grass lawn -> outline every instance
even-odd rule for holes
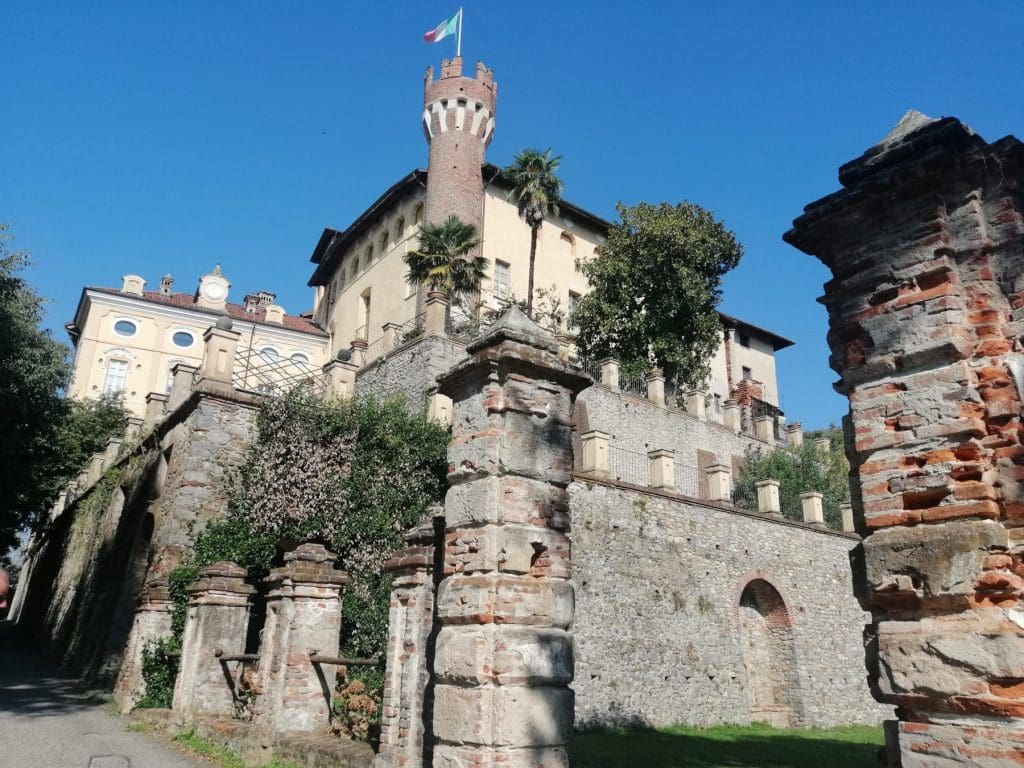
[[[573,765],[577,768],[790,768],[874,768],[877,764],[877,750],[883,743],[882,728],[854,726],[826,730],[810,729],[774,729],[767,726],[723,726],[705,729],[678,726],[655,730],[628,729],[577,731],[572,747]]]

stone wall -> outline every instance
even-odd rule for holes
[[[858,537],[720,506],[687,502],[656,493],[578,479],[570,487],[573,583],[575,587],[576,719],[578,725],[644,724],[658,726],[681,723],[703,726],[764,720],[826,727],[855,723],[877,724],[892,711],[873,702],[864,678],[862,628],[869,619],[853,599],[848,554]],[[774,689],[775,700],[753,701],[757,689]]]
[[[356,395],[371,395],[377,397],[403,396],[414,412],[422,412],[426,406],[427,392],[436,387],[436,377],[446,372],[465,356],[465,345],[460,342],[434,335],[424,335],[413,340],[369,364],[358,372],[355,382]]]
[[[675,465],[690,468],[688,475],[704,488],[704,476],[696,470],[714,462],[711,458],[732,468],[735,474],[749,448],[766,448],[766,443],[736,432],[720,423],[699,419],[683,411],[660,406],[646,399],[616,391],[597,383],[580,394],[574,414],[577,457],[579,453],[578,435],[596,429],[609,434],[611,448],[618,447],[643,456],[650,450],[665,449],[675,451]],[[707,493],[688,494],[703,497]]]
[[[201,385],[183,405],[122,454],[95,483],[86,488],[54,518],[32,545],[24,601],[19,622],[70,671],[109,686],[117,677],[134,622],[136,602],[145,584],[165,578],[190,545],[190,527],[225,513],[227,502],[226,472],[240,461],[254,437],[257,397],[240,394],[228,397],[222,390]]]

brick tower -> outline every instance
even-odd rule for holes
[[[451,213],[459,216],[464,222],[473,223],[482,234],[484,187],[481,168],[486,149],[493,135],[497,88],[492,72],[481,62],[477,62],[475,78],[462,76],[462,57],[442,59],[441,78],[435,81],[433,67],[428,67],[424,79],[424,100],[423,123],[429,150],[427,192],[424,208],[424,221],[441,224]],[[422,305],[425,296],[421,295],[417,305]]]

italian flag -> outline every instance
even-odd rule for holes
[[[462,12],[461,8],[453,16],[443,21],[434,28],[423,35],[423,41],[427,43],[436,43],[448,36],[456,33]]]

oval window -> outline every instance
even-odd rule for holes
[[[190,347],[194,342],[194,338],[191,333],[183,331],[175,331],[172,336],[172,340],[175,345],[182,348]]]
[[[130,320],[123,319],[115,321],[114,325],[114,332],[118,335],[124,337],[130,337],[135,335],[137,331],[137,324]]]
[[[262,359],[268,362],[273,362],[279,359],[279,353],[273,347],[265,347],[259,351],[259,354]]]

